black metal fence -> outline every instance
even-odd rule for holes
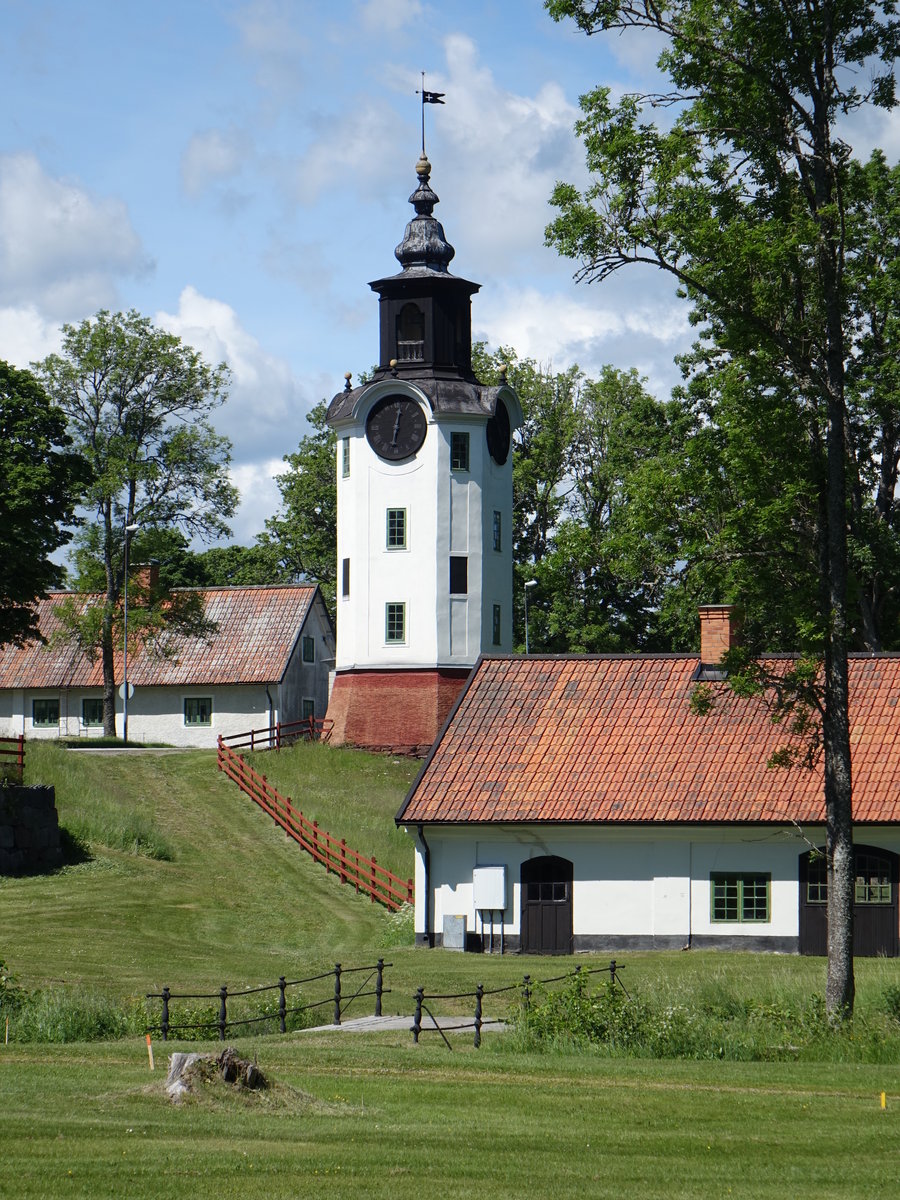
[[[585,969],[580,965],[561,975],[541,980],[533,980],[529,974],[524,975],[521,983],[516,983],[493,989],[486,989],[479,983],[473,992],[446,994],[426,993],[423,987],[418,988],[415,995],[415,1013],[411,1030],[414,1042],[418,1044],[421,1033],[438,1032],[448,1048],[453,1049],[444,1030],[426,1002],[470,999],[474,1000],[474,1016],[471,1022],[454,1025],[454,1031],[474,1029],[474,1045],[477,1049],[481,1044],[481,1031],[485,1022],[484,1011],[484,998],[519,991],[522,1005],[527,1009],[531,999],[532,988],[536,986],[547,986],[575,978],[585,978],[598,974],[609,974],[611,984],[618,984],[628,996],[627,990],[617,974],[625,965],[611,959],[607,967]],[[431,1024],[423,1024],[423,1013],[430,1019]]]
[[[335,963],[333,970],[305,978],[288,981],[283,975],[276,984],[230,991],[225,984],[216,993],[175,993],[165,986],[160,993],[147,993],[147,1000],[161,1000],[161,1019],[159,1024],[148,1028],[149,1033],[159,1032],[165,1042],[169,1035],[200,1030],[216,1030],[219,1040],[225,1040],[228,1029],[238,1026],[256,1025],[266,1022],[278,1022],[278,1032],[286,1033],[289,1017],[327,1006],[332,1006],[332,1023],[340,1026],[343,1015],[353,1002],[374,996],[374,1016],[382,1016],[382,996],[391,989],[384,989],[384,969],[393,965],[381,959],[373,966],[343,968],[340,963]],[[228,1004],[231,1000],[278,991],[277,1011],[255,1016],[239,1016],[229,1020]],[[188,1002],[205,1001],[218,1002],[218,1016],[212,1020],[177,1020],[172,1017],[172,1002]],[[288,990],[317,983],[325,980],[333,980],[333,990],[323,999],[288,1007]],[[364,975],[365,977],[355,991],[348,991],[344,982],[346,975]],[[364,990],[374,981],[370,990]]]

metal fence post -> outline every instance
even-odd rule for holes
[[[280,1031],[283,1035],[286,1031],[286,997],[285,993],[286,987],[286,981],[284,976],[279,977],[279,1007]]]
[[[341,1024],[341,963],[335,963],[334,973],[335,977],[334,992],[334,1007],[333,1022],[336,1026]]]
[[[165,986],[162,992],[162,1012],[161,1027],[162,1039],[166,1042],[169,1029],[169,1005],[170,991],[169,987]]]
[[[422,1027],[421,1023],[422,1019],[422,1009],[424,994],[424,988],[420,986],[416,991],[415,998],[415,1006],[414,1023],[412,1027],[412,1031],[415,1044],[418,1044],[420,1031]]]
[[[483,984],[479,983],[476,988],[475,1021],[474,1047],[479,1048],[481,1044],[481,1038],[483,999],[484,989]]]
[[[224,1041],[226,1037],[227,1015],[227,986],[223,985],[220,990],[220,1007],[218,1023],[219,1036],[219,1040]]]
[[[383,973],[384,967],[384,959],[379,959],[377,963],[377,969],[375,991],[375,1011],[374,1015],[378,1017],[382,1016]]]
[[[527,1014],[530,1005],[531,995],[531,979],[530,974],[525,974],[523,978],[523,987],[522,996],[523,1008]]]

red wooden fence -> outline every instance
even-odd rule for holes
[[[333,726],[333,720],[310,717],[290,722],[278,722],[271,726],[233,735],[227,735],[221,738],[222,742],[232,749],[248,749],[252,751],[279,749],[283,746],[288,746],[299,740],[329,742]]]
[[[317,822],[308,820],[289,798],[283,796],[259,774],[219,736],[218,742],[217,764],[220,769],[285,830],[286,834],[292,838],[329,872],[338,875],[341,882],[355,886],[357,891],[369,895],[372,901],[381,903],[394,912],[405,903],[414,903],[413,879],[403,880],[378,864],[375,858],[369,858],[348,847],[343,839],[339,840],[326,831],[319,829]]]
[[[25,739],[23,734],[12,738],[0,737],[0,778],[16,778],[18,783],[22,783],[24,774],[25,754]]]

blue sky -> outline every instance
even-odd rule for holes
[[[102,308],[136,308],[233,371],[232,395],[213,421],[233,442],[233,474],[244,500],[233,526],[235,540],[249,542],[278,504],[273,475],[304,433],[310,405],[340,389],[345,371],[365,371],[377,358],[377,301],[367,282],[397,270],[393,254],[409,216],[420,138],[420,71],[428,88],[446,93],[446,105],[427,108],[427,147],[442,223],[457,253],[450,269],[483,285],[472,306],[475,336],[561,369],[576,361],[590,373],[606,363],[639,369],[661,396],[677,378],[671,359],[691,340],[686,313],[667,278],[632,270],[603,285],[574,285],[572,266],[542,245],[555,180],[584,181],[583,152],[572,131],[579,95],[601,82],[620,92],[652,87],[657,47],[645,35],[589,40],[569,25],[554,25],[538,0],[308,0],[0,0],[4,62],[0,138],[0,356],[23,367],[57,347],[61,322],[76,322]],[[861,150],[880,143],[894,160],[900,143],[897,121],[876,115],[858,136]]]

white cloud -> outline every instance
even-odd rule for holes
[[[376,33],[390,33],[407,32],[414,29],[415,23],[422,15],[422,6],[419,0],[365,0],[359,5],[361,21],[365,28]]]
[[[248,463],[233,467],[230,473],[232,482],[239,490],[241,497],[239,508],[231,522],[232,541],[245,545],[251,544],[257,534],[263,531],[266,519],[273,516],[280,506],[281,498],[274,476],[284,472],[284,463],[278,458],[255,463]]]
[[[196,197],[207,187],[238,176],[247,164],[253,153],[250,139],[242,131],[233,128],[226,130],[210,130],[193,136],[184,151],[181,162],[181,176],[184,189],[189,196]]]
[[[116,276],[142,274],[149,264],[122,201],[114,197],[95,197],[77,183],[50,177],[33,154],[23,153],[0,157],[0,302],[13,306],[35,304],[44,316],[62,320],[78,318],[97,308],[116,304]]]
[[[231,440],[235,462],[244,466],[262,458],[279,457],[294,448],[304,432],[305,414],[311,406],[310,400],[285,361],[266,352],[255,337],[242,327],[235,311],[228,304],[202,295],[189,285],[180,293],[178,313],[157,312],[154,322],[197,349],[209,363],[226,362],[232,371],[232,383],[227,401],[211,418],[215,428]]]
[[[256,65],[256,82],[262,89],[277,94],[292,93],[304,83],[303,58],[310,52],[311,44],[298,27],[298,6],[288,0],[254,0],[238,11],[234,19],[241,34],[244,47]]]
[[[51,353],[58,351],[61,345],[61,332],[57,323],[47,321],[32,304],[21,307],[0,308],[0,358],[22,369],[28,368],[30,363],[42,359]]]

